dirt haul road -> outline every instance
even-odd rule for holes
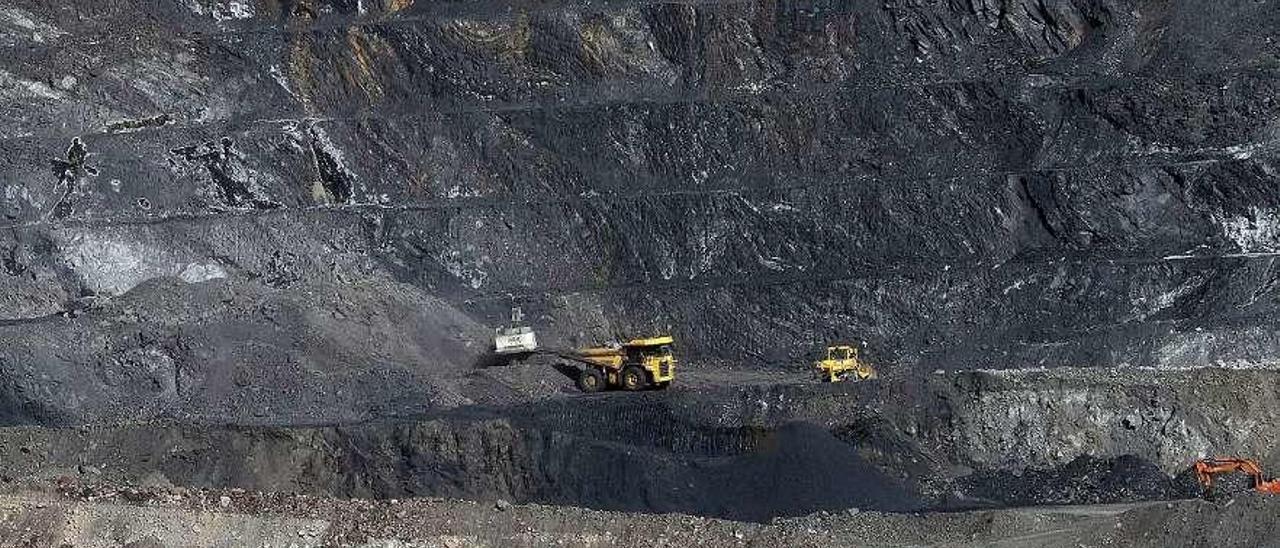
[[[639,515],[535,505],[492,504],[434,499],[388,500],[346,500],[222,490],[111,487],[64,483],[57,493],[0,496],[0,541],[7,545],[111,547],[126,546],[357,546],[380,547],[426,546],[471,547],[524,546],[618,547],[637,546],[748,546],[752,547],[833,546],[984,546],[1041,548],[1111,546],[1266,546],[1280,525],[1276,517],[1277,501],[1248,495],[1211,504],[1200,500],[1082,507],[1050,507],[946,513],[896,514],[851,510],[774,520],[767,524],[746,523],[673,514]]]

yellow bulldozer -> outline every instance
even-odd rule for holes
[[[584,392],[596,392],[608,387],[634,391],[649,388],[666,389],[674,379],[676,362],[672,348],[674,340],[670,335],[651,338],[635,339],[619,345],[581,349],[560,355],[578,363],[577,387]]]
[[[859,381],[878,378],[874,368],[860,359],[857,347],[845,345],[827,347],[824,359],[815,362],[816,373],[820,380],[827,382],[841,382],[846,380]]]

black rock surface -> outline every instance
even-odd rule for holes
[[[795,368],[828,340],[864,341],[887,374],[974,367],[1255,364],[1274,360],[1277,281],[1272,254],[1280,249],[1275,153],[1280,127],[1279,11],[1267,1],[1022,0],[1007,2],[428,2],[408,0],[219,0],[123,2],[14,0],[0,11],[0,159],[0,337],[20,344],[34,330],[66,347],[46,354],[0,353],[3,398],[53,417],[89,418],[93,413],[55,400],[33,403],[27,369],[87,368],[117,352],[147,355],[146,341],[101,348],[75,341],[86,324],[106,321],[96,302],[180,289],[144,283],[157,277],[283,295],[304,315],[324,312],[302,295],[342,295],[346,286],[396,287],[489,326],[500,324],[512,304],[523,306],[548,345],[586,344],[637,334],[672,332],[690,365]],[[436,376],[472,356],[426,340],[411,354],[390,352],[380,364]],[[173,327],[189,320],[159,309],[138,320],[148,329],[197,353],[221,351]],[[366,334],[389,342],[436,328],[428,313]],[[397,294],[358,296],[370,314],[387,314]],[[100,388],[70,381],[60,387],[93,408]],[[207,414],[198,398],[168,412]],[[206,329],[211,340],[236,336],[222,323]],[[323,362],[326,350],[317,345],[294,353]],[[235,390],[197,380],[191,391]],[[320,413],[330,420],[360,412],[353,408]],[[488,343],[478,330],[466,340],[473,350]],[[351,375],[364,375],[371,365],[353,359]],[[45,319],[89,308],[65,323]],[[332,390],[325,383],[290,390]]]

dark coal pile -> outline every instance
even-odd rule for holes
[[[822,510],[839,510],[851,508],[888,511],[904,511],[922,508],[926,504],[900,480],[890,477],[862,458],[853,447],[839,440],[826,430],[815,425],[797,422],[787,424],[769,435],[750,453],[721,461],[709,466],[698,475],[707,477],[703,482],[707,506],[715,509],[707,514],[742,520],[764,521],[777,516],[799,516]]]
[[[1005,506],[1021,506],[1055,504],[1092,504],[1181,499],[1198,496],[1200,492],[1193,479],[1170,477],[1154,464],[1135,456],[1128,455],[1109,459],[1081,456],[1061,467],[1052,469],[1011,470],[978,474],[963,478],[958,482],[971,496]]]
[[[300,428],[149,425],[87,430],[0,430],[0,474],[20,481],[68,475],[90,481],[106,480],[145,485],[156,483],[205,488],[226,487],[350,498],[387,499],[426,496],[541,503],[646,513],[678,513],[757,521],[824,510],[860,509],[898,511],[930,507],[913,489],[861,458],[854,447],[840,441],[822,427],[797,421],[775,429],[701,429],[690,423],[645,424],[633,418],[637,406],[586,424],[554,423],[557,415],[529,407],[517,418],[498,413],[462,411],[445,417],[415,421],[380,421],[357,425]],[[595,429],[618,429],[617,441],[593,439]],[[635,428],[634,436],[625,439],[626,428]],[[660,436],[657,430],[680,429]]]

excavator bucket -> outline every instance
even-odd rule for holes
[[[527,327],[499,329],[495,335],[494,346],[494,352],[502,355],[532,352],[538,349],[538,345],[536,336],[532,329]]]
[[[499,355],[506,355],[532,352],[538,350],[538,344],[536,336],[532,328],[518,325],[523,321],[523,311],[516,306],[511,312],[512,327],[506,328],[500,328],[496,330],[494,341],[494,352]]]

